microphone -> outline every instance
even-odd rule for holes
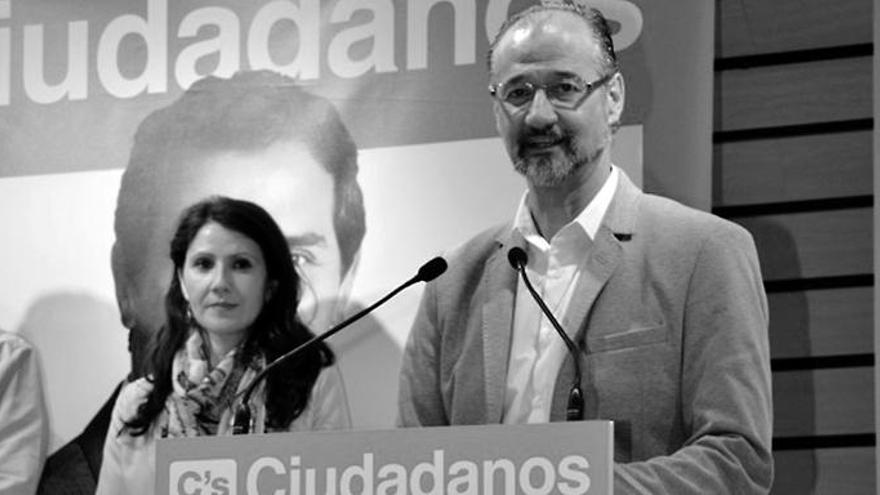
[[[368,307],[363,309],[320,335],[316,335],[309,340],[277,358],[257,374],[243,392],[241,401],[234,412],[232,430],[234,435],[250,433],[253,429],[253,415],[249,403],[252,394],[258,385],[267,375],[271,370],[288,360],[330,337],[361,318],[405,289],[418,282],[429,282],[444,273],[447,268],[447,263],[443,258],[438,256],[422,265],[414,276]]]
[[[513,247],[508,252],[508,260],[513,268],[520,274],[529,292],[567,347],[575,367],[574,380],[569,393],[566,415],[566,421],[575,421],[583,419],[584,411],[584,400],[581,385],[581,373],[578,349],[559,323],[538,293],[533,287],[526,273],[525,268],[528,258],[526,253],[521,247]]]

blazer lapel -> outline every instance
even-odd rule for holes
[[[486,295],[488,301],[483,305],[482,324],[482,337],[484,360],[485,411],[486,415],[485,422],[489,424],[500,423],[502,419],[511,336],[516,283],[516,272],[510,265],[507,259],[507,252],[512,246],[517,245],[514,235],[510,233],[499,239],[499,247],[487,262],[488,280]]]
[[[598,296],[622,261],[624,253],[623,245],[635,236],[634,229],[638,198],[641,192],[621,170],[618,188],[599,229],[570,303],[565,320],[569,325],[577,325],[577,330],[573,340],[579,344],[584,341],[587,330],[589,313]],[[559,372],[554,389],[553,406],[551,410],[551,421],[564,421],[568,390],[574,378],[574,366],[571,356],[567,356]],[[594,417],[596,405],[594,396],[589,389],[585,388],[585,418]],[[587,370],[581,353],[583,374]],[[584,387],[588,387],[589,379],[582,381]]]
[[[586,264],[579,279],[566,316],[566,321],[573,325],[578,325],[576,336],[578,340],[586,328],[585,322],[589,311],[601,291],[617,267],[622,257],[622,249],[617,240],[608,229],[603,227],[598,231]]]
[[[617,188],[613,199],[598,231],[584,269],[576,287],[567,315],[567,321],[578,326],[577,338],[582,338],[586,328],[586,320],[589,312],[597,297],[621,262],[623,255],[623,243],[628,242],[634,234],[634,227],[638,198],[641,193],[621,169]]]

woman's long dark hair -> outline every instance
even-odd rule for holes
[[[187,251],[191,242],[203,226],[211,221],[250,238],[260,247],[266,264],[267,285],[273,284],[271,296],[264,304],[247,337],[240,358],[247,364],[261,352],[267,364],[313,337],[312,332],[298,319],[299,278],[292,261],[286,239],[273,219],[262,207],[250,202],[215,196],[192,205],[183,212],[171,243],[170,255],[174,265],[170,286],[165,299],[166,323],[155,336],[152,344],[148,366],[154,388],[131,421],[125,424],[133,436],[144,435],[161,412],[172,389],[172,363],[177,352],[183,348],[191,329],[187,316],[188,303],[183,296],[177,274],[184,266]],[[324,343],[320,344],[298,359],[285,362],[267,376],[266,385],[267,426],[272,429],[285,429],[307,406],[311,390],[322,368],[334,363],[334,354]]]

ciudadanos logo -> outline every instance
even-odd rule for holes
[[[172,495],[236,495],[237,479],[237,462],[232,459],[217,459],[215,460],[183,461],[172,462],[169,467],[170,480],[168,493]]]
[[[240,485],[246,495],[442,495],[446,494],[527,495],[584,495],[604,493],[601,489],[591,491],[594,473],[590,462],[583,456],[570,453],[562,456],[532,456],[516,459],[488,456],[478,460],[464,459],[457,455],[450,455],[443,449],[434,449],[430,460],[414,456],[408,457],[404,463],[385,462],[373,452],[363,452],[360,463],[342,465],[306,462],[300,455],[290,456],[288,464],[281,457],[265,456],[241,463],[244,484]],[[231,459],[173,461],[169,466],[169,495],[236,495],[236,461]]]

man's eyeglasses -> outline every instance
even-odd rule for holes
[[[516,109],[520,109],[532,102],[536,92],[540,89],[544,91],[548,100],[554,107],[569,110],[575,110],[597,89],[607,83],[617,72],[611,72],[591,82],[587,82],[575,75],[557,77],[547,82],[541,83],[517,79],[489,86],[489,93],[501,102]]]

